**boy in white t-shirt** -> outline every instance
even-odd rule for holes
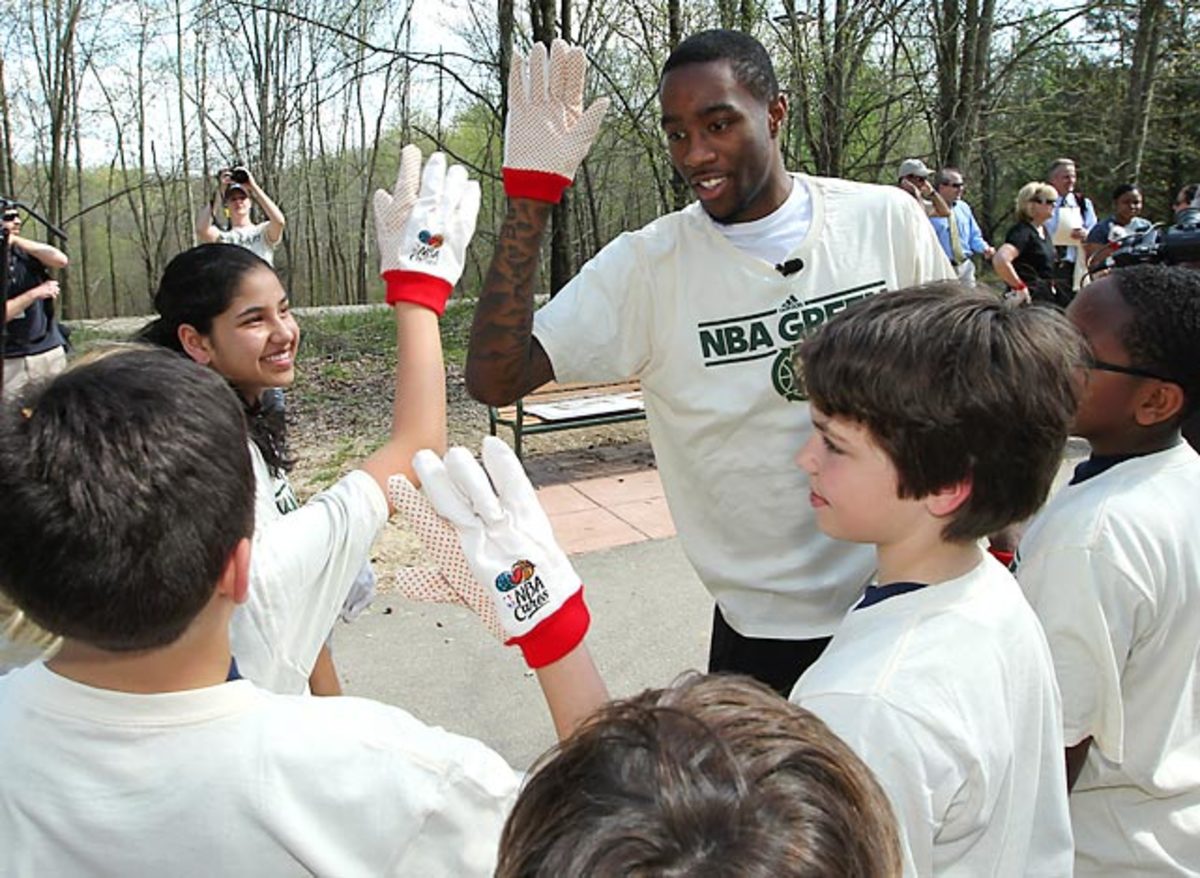
[[[1092,444],[1092,454],[1029,527],[1018,548],[1016,575],[1046,631],[1062,695],[1070,802],[1076,845],[1076,876],[1200,875],[1200,600],[1200,457],[1180,436],[1181,427],[1200,401],[1200,272],[1178,268],[1141,266],[1119,269],[1082,289],[1066,312],[1092,348],[1087,385],[1073,429]]]
[[[804,378],[816,431],[797,459],[810,478],[810,501],[822,531],[835,538],[875,544],[878,578],[838,627],[829,648],[798,682],[790,698],[819,716],[869,765],[889,796],[901,826],[906,875],[1063,876],[1071,872],[1072,839],[1064,781],[1059,700],[1048,646],[1035,617],[1009,572],[979,548],[980,538],[1033,513],[1045,499],[1060,458],[1076,396],[1073,372],[1082,359],[1082,344],[1065,319],[1050,309],[1019,308],[950,284],[869,299],[825,325],[801,347],[797,373]]]
[[[273,694],[240,677],[231,656],[229,626],[235,608],[247,598],[256,491],[241,405],[222,377],[170,352],[138,348],[79,364],[0,415],[0,580],[15,603],[40,625],[64,637],[56,656],[0,677],[0,875],[492,875],[500,833],[519,781],[505,761],[481,743],[426,726],[402,710],[358,698],[316,698]],[[544,686],[556,724],[564,733],[605,696],[582,642],[587,610],[577,607],[570,629],[549,645],[536,627],[518,638]],[[533,617],[553,628],[562,600],[551,594]]]

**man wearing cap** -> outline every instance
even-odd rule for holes
[[[943,250],[954,266],[960,280],[970,286],[975,286],[975,268],[973,257],[981,254],[985,260],[990,260],[996,251],[985,239],[970,206],[961,196],[966,185],[960,168],[946,167],[937,172],[935,193],[950,207],[950,217],[931,216],[930,220]]]
[[[219,175],[220,185],[214,194],[211,204],[204,205],[196,217],[196,238],[201,243],[228,243],[245,247],[273,266],[273,252],[281,241],[286,221],[281,210],[257,184],[252,175],[244,168],[222,170]],[[268,220],[256,224],[251,221],[252,200],[260,206]],[[214,223],[222,204],[230,222],[230,228],[224,231]],[[236,169],[239,178],[245,177],[241,183],[233,177]]]
[[[66,366],[65,339],[54,313],[53,304],[59,294],[59,283],[48,275],[48,269],[66,268],[68,257],[54,246],[20,236],[22,220],[16,207],[1,199],[3,227],[9,242],[7,299],[5,308],[6,338],[3,365],[3,400],[13,399],[28,383],[60,373]]]
[[[898,186],[919,201],[928,217],[950,217],[950,208],[942,197],[933,187],[929,181],[934,172],[926,166],[922,160],[914,158],[903,160],[898,171]]]

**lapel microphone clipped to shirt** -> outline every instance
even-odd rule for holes
[[[792,258],[774,266],[775,270],[785,277],[795,274],[802,270],[804,266],[804,261],[798,258]]]

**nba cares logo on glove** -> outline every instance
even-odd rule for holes
[[[495,588],[502,594],[505,605],[512,611],[514,619],[519,622],[527,622],[550,602],[550,591],[536,573],[535,565],[529,560],[519,560],[512,565],[510,570],[503,571],[495,578]]]
[[[428,230],[421,230],[408,255],[408,259],[414,263],[430,265],[436,264],[440,256],[441,248],[444,242],[444,235],[432,233]]]

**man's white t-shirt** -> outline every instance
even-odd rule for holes
[[[265,222],[245,227],[232,227],[228,230],[218,230],[218,239],[220,243],[233,244],[244,247],[257,255],[273,267],[273,254],[278,242],[270,242],[267,235],[269,222]]]
[[[1075,872],[1079,876],[1200,875],[1200,534],[1200,457],[1184,442],[1170,449],[1124,461],[1092,477],[1061,489],[1028,528],[1019,546],[1016,576],[1045,628],[1063,695],[1065,744],[1070,747],[1092,736],[1088,757],[1070,797],[1077,849]]]
[[[402,710],[355,697],[322,699],[271,694],[244,680],[194,690],[159,694],[135,694],[94,688],[63,678],[39,662],[0,679],[0,874],[16,876],[287,876],[492,876],[502,827],[517,791],[518,779],[502,758],[481,743],[424,725]]]
[[[841,180],[796,176],[812,204],[809,232],[786,256],[802,261],[804,268],[785,278],[769,263],[733,247],[697,203],[611,241],[552,301],[535,314],[534,334],[547,353],[559,381],[641,379],[649,431],[673,519],[686,553],[732,628],[748,637],[800,639],[828,636],[871,575],[875,559],[870,548],[833,541],[820,533],[809,505],[807,478],[793,459],[812,429],[808,408],[797,392],[790,351],[803,335],[860,298],[926,281],[954,278],[951,268],[918,204],[899,189]]]
[[[888,795],[900,826],[906,876],[1070,876],[1072,844],[1062,744],[1060,705],[1049,650],[1037,620],[1012,576],[989,556],[966,575],[850,611],[823,655],[801,677],[789,698],[821,718],[870,767]]]
[[[275,495],[280,483],[272,478],[257,446],[249,443],[256,483],[255,528],[252,544],[249,594],[247,601],[235,610],[230,627],[231,647],[243,675],[265,689],[282,694],[305,693],[312,666],[356,578],[388,516],[386,498],[376,482],[363,471],[355,470],[287,515],[281,512]]]

